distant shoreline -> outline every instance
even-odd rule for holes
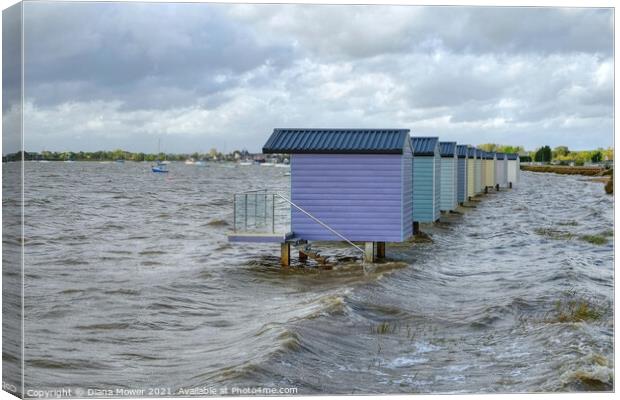
[[[607,169],[597,166],[567,166],[545,165],[539,166],[525,165],[521,165],[521,170],[526,171],[542,173],[551,173],[572,175],[595,176],[602,176],[611,175],[613,172],[613,168]]]

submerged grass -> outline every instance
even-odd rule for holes
[[[371,327],[371,333],[373,334],[377,334],[381,335],[386,334],[393,334],[397,331],[397,327],[398,328],[396,324],[391,324],[387,321]]]
[[[552,228],[537,228],[533,230],[536,234],[547,237],[551,239],[558,240],[568,240],[573,239],[575,235],[569,232],[557,230]]]
[[[404,323],[393,321],[391,322],[385,321],[370,327],[370,333],[374,335],[391,335],[396,334],[413,342],[413,340],[421,336],[427,336],[436,337],[437,333],[435,328],[426,328],[422,329],[416,328],[409,323],[402,324]]]
[[[556,229],[547,227],[534,228],[534,232],[539,235],[554,240],[568,240],[577,239],[596,245],[604,245],[608,243],[608,239],[614,235],[613,230],[606,230],[596,234],[592,234],[578,235],[571,232]],[[557,224],[559,225],[573,225],[573,221],[563,222]]]
[[[589,243],[597,245],[602,245],[607,244],[608,241],[606,237],[601,235],[581,235],[580,239]]]
[[[613,230],[606,230],[597,234],[587,235],[581,235],[580,239],[589,243],[597,245],[604,245],[608,243],[608,238],[613,238],[614,234]]]
[[[568,323],[585,322],[600,321],[608,310],[608,306],[595,301],[594,299],[580,295],[574,290],[568,290],[561,298],[556,301],[554,310],[545,322],[556,323]]]
[[[563,226],[577,226],[579,225],[577,221],[573,220],[566,220],[568,221],[564,221],[558,222],[558,225]]]

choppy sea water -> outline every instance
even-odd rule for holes
[[[364,267],[349,259],[358,255],[346,246],[318,246],[337,264],[334,269],[300,268],[280,269],[278,245],[230,245],[225,237],[232,225],[232,193],[266,187],[287,190],[290,181],[281,167],[212,165],[205,168],[174,163],[167,175],[152,174],[147,163],[104,164],[78,163],[25,163],[25,390],[64,387],[107,390],[161,388],[173,395],[192,388],[295,387],[299,394],[340,393],[467,393],[613,390],[613,197],[606,195],[601,184],[580,177],[524,173],[518,187],[482,197],[475,207],[462,209],[462,215],[447,215],[439,225],[422,227],[434,240],[429,243],[387,244],[388,261]],[[584,322],[562,321],[561,312],[582,299],[594,314]],[[603,238],[595,244],[583,237],[594,234]],[[15,244],[5,237],[5,247]]]

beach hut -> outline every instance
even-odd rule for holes
[[[457,196],[458,167],[457,148],[456,142],[440,142],[440,150],[441,164],[440,171],[441,175],[440,180],[440,210],[445,212],[454,211],[458,205]]]
[[[468,171],[467,167],[468,157],[468,149],[467,145],[457,145],[457,202],[462,205],[464,202],[468,201]]]
[[[431,223],[439,220],[440,216],[440,185],[441,159],[439,145],[439,141],[437,137],[411,137],[414,154],[413,167],[413,221],[419,223]]]
[[[495,182],[497,188],[504,187],[508,187],[507,178],[507,161],[505,153],[498,152],[496,153],[495,170]]]
[[[511,154],[507,154],[507,176],[508,186],[512,188],[514,185],[518,184],[519,180],[520,172],[520,159],[518,154],[514,153],[509,153]]]
[[[483,165],[485,178],[484,181],[484,188],[491,188],[495,186],[495,152],[485,152],[484,155]]]
[[[263,148],[263,154],[290,154],[290,199],[280,193],[273,194],[275,202],[264,207],[268,216],[277,214],[275,207],[283,202],[290,207],[290,221],[289,232],[275,232],[275,221],[266,227],[273,232],[258,234],[241,228],[228,237],[232,241],[262,241],[281,242],[282,264],[288,265],[290,257],[290,243],[302,241],[344,241],[362,251],[354,242],[365,242],[364,257],[368,261],[385,255],[385,242],[402,242],[412,235],[412,166],[413,154],[409,137],[409,130],[403,129],[275,129]],[[235,220],[246,218],[255,210],[244,203],[243,193],[234,210],[241,209],[246,215],[235,215]],[[262,207],[258,206],[259,214]]]
[[[475,174],[475,190],[476,194],[481,193],[484,187],[484,173],[485,171],[483,167],[484,162],[483,157],[484,152],[476,148]]]
[[[468,200],[474,197],[477,193],[475,184],[477,183],[475,178],[476,174],[476,170],[475,166],[477,158],[477,153],[475,148],[468,146],[467,153],[468,154],[467,161],[467,196]]]

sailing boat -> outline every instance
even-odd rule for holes
[[[159,160],[156,160],[157,164],[153,166],[154,165],[151,166],[152,172],[157,173],[168,173],[169,171],[165,163]],[[157,153],[159,156],[160,150],[161,139],[158,140],[158,141],[158,153]]]

